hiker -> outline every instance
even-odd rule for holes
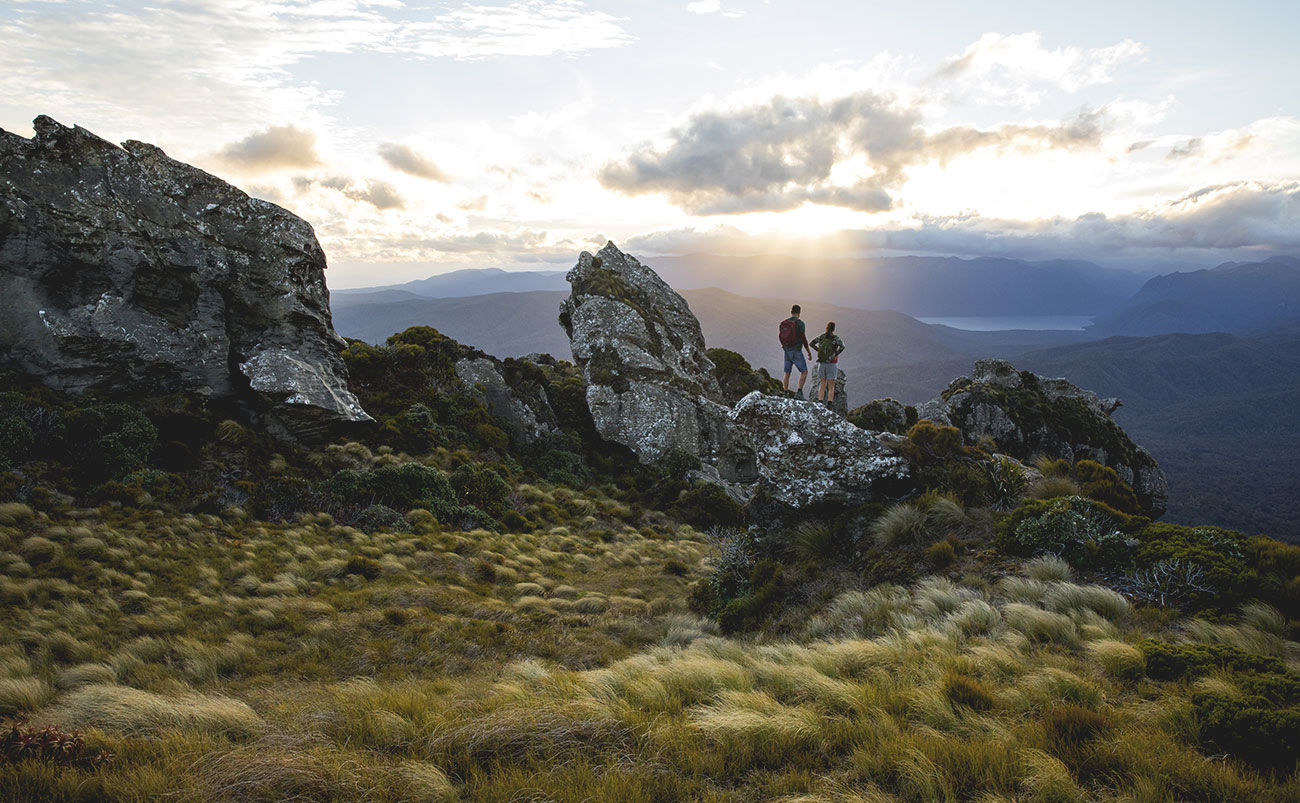
[[[828,406],[833,402],[838,374],[838,356],[845,349],[842,340],[834,333],[836,324],[832,321],[827,323],[825,332],[813,339],[811,346],[817,350],[817,360],[816,375],[819,382],[818,398]]]
[[[796,398],[804,399],[803,390],[808,374],[808,368],[803,352],[807,352],[808,360],[812,357],[811,347],[806,337],[804,322],[800,318],[801,306],[796,304],[791,307],[791,316],[781,322],[779,329],[779,340],[784,350],[784,390],[788,394],[792,367],[797,366],[800,373]]]

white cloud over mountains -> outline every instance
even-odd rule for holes
[[[777,97],[765,104],[727,112],[703,112],[670,133],[668,146],[643,145],[622,160],[605,166],[599,176],[605,186],[630,195],[659,192],[694,215],[709,215],[756,211],[784,211],[809,203],[845,207],[865,212],[881,212],[894,208],[893,194],[906,184],[906,167],[925,162],[944,162],[979,149],[1079,149],[1100,145],[1104,112],[1087,110],[1056,124],[1006,124],[989,129],[955,125],[927,134],[920,107],[901,105],[895,97],[869,92],[861,92],[832,100]]]

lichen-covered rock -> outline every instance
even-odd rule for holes
[[[651,270],[609,243],[595,256],[584,252],[568,277],[574,291],[561,307],[560,321],[570,336],[575,360],[583,369],[587,383],[586,400],[598,431],[605,439],[628,446],[643,462],[658,461],[679,450],[698,457],[703,465],[693,476],[722,484],[732,497],[742,502],[762,487],[773,500],[797,508],[820,503],[852,503],[864,501],[907,474],[905,461],[831,410],[810,402],[751,392],[730,409],[706,351],[700,326],[684,300]]]
[[[516,382],[512,385],[507,379],[504,365],[496,359],[486,356],[459,359],[454,366],[457,377],[468,386],[470,392],[480,397],[489,412],[509,425],[516,440],[527,443],[531,443],[558,430],[558,424],[541,383]],[[531,364],[529,360],[516,361]]]
[[[32,140],[0,130],[0,358],[8,359],[57,389],[78,392],[90,389],[138,394],[188,392],[235,404],[276,432],[310,438],[335,425],[370,420],[346,385],[346,371],[339,353],[345,344],[333,330],[324,278],[325,258],[309,224],[281,208],[249,196],[212,175],[172,159],[152,145],[131,141],[118,147],[80,128],[68,128],[45,116],[35,119]]]
[[[904,491],[910,471],[906,460],[876,438],[876,434],[857,427],[830,409],[798,400],[754,393],[740,400],[728,417],[753,445],[757,470],[769,497],[795,508],[824,503],[857,504]]]
[[[1117,399],[1103,399],[1094,392],[1082,389],[1063,379],[1051,379],[1018,370],[1003,360],[979,360],[971,377],[959,377],[937,398],[916,407],[918,417],[959,428],[969,445],[991,440],[998,450],[1023,461],[1037,455],[1074,461],[1089,459],[1112,468],[1133,488],[1144,510],[1153,516],[1162,515],[1167,505],[1168,488],[1166,478],[1153,457],[1129,438],[1110,416],[1121,405]]]
[[[725,481],[748,480],[746,446],[731,436],[724,396],[707,355],[699,324],[685,300],[653,272],[609,242],[596,256],[584,251],[567,277],[573,291],[561,306],[560,321],[571,341],[574,360],[583,370],[587,385],[586,400],[598,432],[606,439],[628,446],[642,461],[658,461],[674,451],[685,451],[716,467]]]

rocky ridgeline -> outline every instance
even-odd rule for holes
[[[698,322],[684,299],[651,270],[610,242],[595,255],[584,252],[567,276],[573,291],[561,306],[560,321],[571,341],[574,359],[584,372],[587,402],[598,432],[606,439],[628,446],[643,462],[655,462],[681,451],[696,456],[703,462],[702,477],[722,485],[738,500],[748,501],[760,487],[775,501],[799,508],[826,502],[851,503],[873,499],[906,481],[907,462],[870,433],[854,426],[832,411],[809,402],[752,392],[730,408],[717,382]]]
[[[855,421],[880,419],[882,432],[861,428],[825,406],[753,391],[728,408],[715,378],[699,325],[684,299],[648,268],[610,242],[596,255],[584,252],[567,277],[573,288],[559,315],[587,384],[586,399],[597,429],[604,438],[627,446],[644,462],[660,461],[677,451],[698,456],[704,464],[700,477],[721,484],[737,500],[751,500],[760,489],[775,501],[797,508],[827,503],[855,503],[909,493],[910,468],[900,449],[903,433],[918,417],[961,429],[964,441],[1022,461],[1041,456],[1071,460],[1091,459],[1112,468],[1133,487],[1143,507],[1156,517],[1164,512],[1168,486],[1154,459],[1130,439],[1110,417],[1120,402],[1101,398],[1062,379],[1042,378],[996,360],[978,361],[973,376],[959,378],[939,397],[911,411],[897,402],[882,399],[849,415]]]
[[[918,417],[958,428],[969,445],[991,440],[999,451],[1022,461],[1039,454],[1075,462],[1086,458],[1111,468],[1132,487],[1142,507],[1156,517],[1165,513],[1168,495],[1167,479],[1154,458],[1143,448],[1133,442],[1111,416],[1121,403],[1117,398],[1104,399],[1061,378],[1048,378],[1017,369],[1003,360],[977,360],[971,377],[957,377],[939,397],[916,407]]]
[[[155,146],[130,140],[119,147],[80,128],[69,128],[43,115],[34,121],[35,137],[28,139],[0,130],[0,354],[58,390],[80,392],[91,389],[136,395],[183,392],[233,404],[272,431],[311,439],[338,426],[371,420],[347,387],[346,371],[338,352],[346,345],[333,329],[324,277],[326,258],[309,224],[278,206],[249,196],[208,173],[172,159]]]

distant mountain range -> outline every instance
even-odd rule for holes
[[[1168,274],[1150,279],[1134,296],[1114,310],[1097,318],[1088,329],[1096,335],[1150,335],[1174,332],[1194,333],[1217,332],[1247,333],[1276,322],[1300,316],[1300,258],[1280,256],[1254,263],[1226,263],[1212,269]]]
[[[360,303],[408,300],[423,298],[453,298],[505,292],[524,292],[542,290],[568,291],[564,270],[544,271],[508,271],[497,268],[464,269],[395,285],[331,291],[332,300],[347,298]]]
[[[1139,288],[1146,276],[1124,271],[1106,269],[1085,261],[1028,262],[1001,258],[967,259],[911,256],[863,259],[824,259],[807,256],[734,257],[699,254],[651,259],[647,261],[674,289],[718,288],[752,297],[780,299],[790,303],[818,301],[868,309],[891,309],[915,316],[1097,315],[1116,307]],[[398,285],[334,291],[334,298],[361,298],[372,301],[461,297],[493,293],[569,289],[563,271],[510,271],[483,269],[456,271]]]

